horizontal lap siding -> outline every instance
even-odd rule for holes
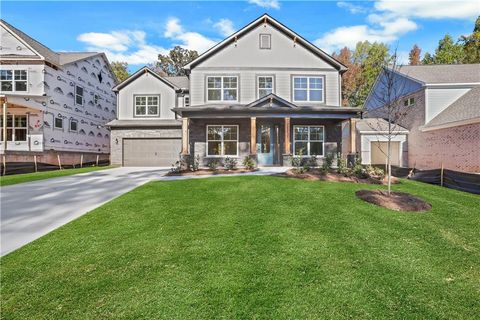
[[[319,71],[314,69],[308,70],[297,69],[297,70],[284,70],[279,69],[275,70],[266,69],[262,70],[233,70],[227,71],[221,68],[213,70],[193,70],[190,77],[190,88],[191,106],[207,104],[205,93],[206,93],[206,77],[210,75],[234,75],[239,77],[239,103],[244,104],[250,103],[258,99],[257,94],[257,77],[261,75],[273,75],[275,79],[274,88],[274,93],[284,99],[292,102],[292,77],[296,75],[325,76],[325,92],[326,104],[336,106],[340,105],[339,94],[340,96],[339,85],[340,87],[338,72],[334,70],[330,71],[326,70]]]

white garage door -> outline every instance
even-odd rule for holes
[[[123,166],[142,166],[149,167],[154,166],[165,167],[169,167],[179,159],[179,155],[181,151],[181,139],[177,138],[159,139],[156,138],[152,139],[123,139]]]
[[[371,164],[384,165],[386,164],[387,153],[388,147],[387,142],[371,141]],[[396,142],[392,141],[391,144],[391,164],[394,166],[400,166],[400,144],[397,140]]]

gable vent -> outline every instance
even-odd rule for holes
[[[259,43],[260,41],[259,45],[260,49],[271,49],[271,34],[260,34]]]

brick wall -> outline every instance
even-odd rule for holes
[[[407,140],[408,158],[408,166],[420,169],[432,169],[441,168],[442,162],[445,168],[457,171],[472,172],[480,172],[480,124],[476,124],[460,126],[425,132],[420,131],[420,127],[424,125],[425,119],[425,95],[423,89],[411,95],[415,98],[415,105],[410,107],[405,118],[399,123],[403,126],[410,130]]]

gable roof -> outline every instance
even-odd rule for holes
[[[423,127],[426,129],[441,127],[453,126],[462,122],[477,119],[477,122],[480,122],[480,86],[476,86],[463,95],[430,121]]]
[[[143,74],[148,73],[172,88],[174,90],[179,90],[188,88],[188,78],[184,77],[186,80],[181,77],[163,77],[145,65],[122,82],[118,84],[111,89],[115,92],[119,92],[118,91],[132,82],[138,78]],[[182,87],[178,85],[184,85],[186,82],[187,84],[186,88],[182,88]]]
[[[20,30],[16,28],[2,19],[0,19],[0,24],[22,42],[26,44],[26,46],[30,48],[42,58],[46,61],[58,67],[72,63],[81,60],[95,56],[102,56],[105,60],[107,66],[112,74],[115,82],[119,82],[110,66],[108,59],[104,53],[96,52],[56,52],[34,39]]]
[[[401,66],[396,69],[396,72],[418,81],[424,84],[442,84],[465,83],[480,83],[480,64],[452,64],[448,65],[421,65],[413,66],[409,65],[405,66]]]
[[[297,108],[297,106],[278,96],[275,94],[271,93],[254,101],[247,105],[245,106],[248,108],[275,108],[282,107],[293,108]]]
[[[189,89],[189,80],[187,76],[166,76],[164,78],[176,86],[177,88],[182,89]]]
[[[295,40],[300,44],[313,53],[323,59],[328,63],[341,72],[346,72],[347,67],[331,56],[316,46],[273,18],[269,15],[265,13],[241,29],[214,46],[183,67],[184,69],[189,70],[193,68],[198,64],[207,59],[234,41],[263,23],[268,23],[281,32]]]

